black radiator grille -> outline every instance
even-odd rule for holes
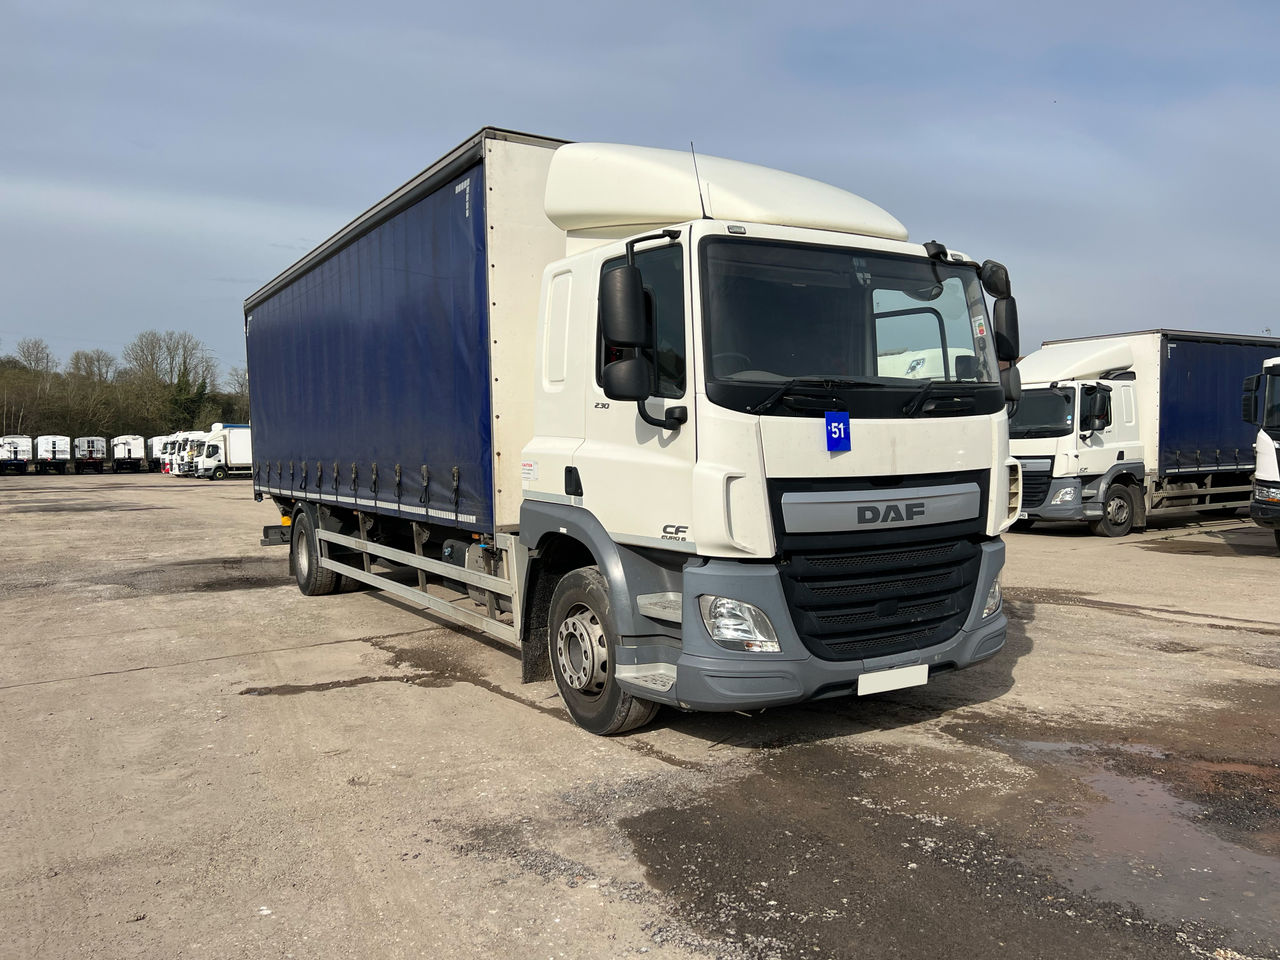
[[[960,630],[972,606],[981,560],[981,547],[975,538],[906,543],[893,550],[882,545],[865,549],[841,548],[823,551],[785,552],[779,569],[797,633],[810,651],[827,660],[855,660],[926,648],[949,639]]]
[[[1022,509],[1037,508],[1045,501],[1051,482],[1051,473],[1047,471],[1028,471],[1024,468],[1022,475]]]

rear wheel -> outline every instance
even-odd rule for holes
[[[1130,487],[1114,483],[1108,490],[1104,504],[1103,517],[1089,522],[1089,529],[1096,535],[1108,537],[1123,537],[1132,530],[1136,503],[1133,491]]]
[[[571,571],[559,581],[551,599],[549,621],[549,653],[554,677],[562,699],[575,722],[589,732],[600,735],[614,734],[637,728],[649,722],[657,712],[658,704],[634,697],[619,686],[615,677],[616,631],[612,623],[610,599],[606,583],[598,568],[592,566]]]
[[[341,577],[333,571],[321,567],[319,543],[313,521],[307,511],[299,510],[293,520],[291,527],[291,544],[290,559],[296,581],[302,594],[306,596],[317,596],[333,593],[337,588]]]
[[[1274,530],[1274,534],[1276,542],[1277,550],[1280,551],[1280,529]]]

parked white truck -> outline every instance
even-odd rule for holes
[[[214,423],[206,437],[196,462],[196,475],[202,478],[220,480],[233,476],[250,476],[252,469],[252,445],[249,425]]]
[[[111,468],[113,473],[118,473],[126,471],[140,472],[146,461],[145,439],[139,435],[123,435],[112,438],[112,463]]]
[[[75,474],[81,474],[89,472],[103,473],[108,449],[106,438],[102,437],[76,437],[73,443],[74,459],[73,464]]]
[[[1017,369],[1001,374],[997,361],[1017,358],[1016,309],[1004,267],[909,239],[903,224],[874,204],[830,185],[753,165],[675,151],[559,141],[485,128],[251,296],[244,305],[257,495],[274,500],[283,522],[264,529],[263,543],[288,542],[295,579],[304,595],[331,593],[344,578],[370,584],[520,649],[525,679],[553,675],[570,716],[588,731],[607,735],[644,724],[662,703],[686,710],[743,710],[924,684],[934,672],[971,665],[1000,651],[1007,631],[999,590],[1003,530],[1017,518],[1020,469],[1008,453],[1006,400],[1016,396]],[[465,583],[474,605],[427,593],[437,583]]]
[[[147,439],[146,443],[148,470],[154,472],[160,472],[162,464],[163,447],[168,438],[167,436],[154,436]]]
[[[71,440],[69,436],[53,435],[41,435],[36,438],[35,449],[35,468],[37,473],[56,473],[65,474],[67,467],[71,460]]]
[[[1262,367],[1262,374],[1252,374],[1244,383],[1243,413],[1245,422],[1256,428],[1256,468],[1250,505],[1250,515],[1256,524],[1274,531],[1277,548],[1280,549],[1280,355],[1266,360]]]
[[[1231,513],[1248,504],[1254,460],[1252,437],[1233,414],[1243,375],[1260,368],[1261,358],[1280,348],[1280,339],[1162,329],[1100,337],[1050,341],[1018,362],[1024,390],[1009,423],[1010,449],[1022,464],[1022,526],[1041,520],[1084,520],[1097,535],[1118,537],[1145,526],[1148,516],[1171,512]]]
[[[23,435],[6,435],[0,437],[0,474],[10,471],[22,474],[26,473],[33,454],[31,437]]]

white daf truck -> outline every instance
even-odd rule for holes
[[[903,688],[994,655],[1006,641],[998,576],[1005,556],[1000,535],[1018,516],[1020,468],[1008,454],[1006,400],[1017,396],[1017,370],[997,367],[1017,357],[1016,309],[1003,266],[977,263],[937,242],[912,243],[900,221],[865,199],[820,182],[732,160],[614,144],[577,144],[486,128],[248,298],[244,309],[254,434],[254,493],[277,504],[282,524],[264,528],[263,543],[290,543],[292,569],[304,595],[331,593],[344,578],[367,583],[519,649],[526,680],[552,675],[571,717],[589,731],[608,735],[644,724],[662,703],[683,710],[741,710]],[[462,597],[441,596],[446,584],[462,585]]]
[[[1250,515],[1256,524],[1274,531],[1277,548],[1280,549],[1280,355],[1266,360],[1262,367],[1262,373],[1251,375],[1244,383],[1243,413],[1245,422],[1256,428],[1256,468],[1250,505]]]
[[[207,479],[222,480],[232,476],[248,477],[252,470],[252,445],[249,425],[214,423],[206,437],[196,461],[196,476]]]

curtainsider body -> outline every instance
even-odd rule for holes
[[[1235,407],[1242,380],[1280,348],[1280,339],[1200,332],[1153,330],[1103,337],[1050,341],[1018,363],[1024,390],[1009,427],[1011,452],[1021,461],[1023,477],[1021,520],[1085,520],[1098,535],[1120,536],[1145,527],[1148,516],[1166,512],[1232,513],[1248,504],[1255,461],[1253,431],[1240,422]]]
[[[1016,310],[1003,266],[909,239],[899,221],[867,200],[822,183],[731,160],[613,144],[577,144],[486,128],[371,209],[245,301],[255,494],[278,505],[282,523],[264,529],[263,543],[289,543],[292,570],[304,594],[332,593],[345,578],[368,584],[520,649],[525,679],[553,676],[572,719],[597,734],[640,726],[658,709],[742,710],[912,686],[996,654],[1007,629],[1000,598],[1001,532],[1017,517],[1021,475],[1008,451],[1006,401],[1017,396],[1017,371],[997,367],[1017,356]]]

